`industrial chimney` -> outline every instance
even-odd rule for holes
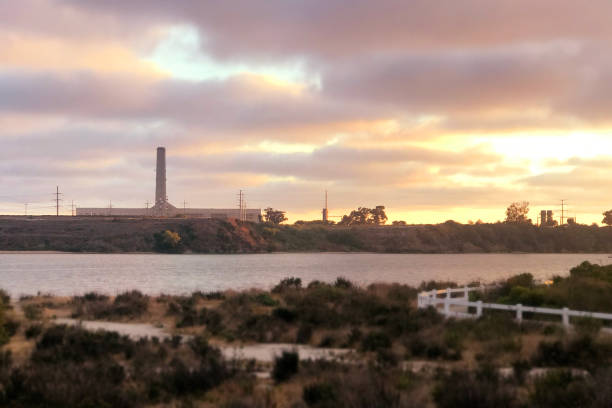
[[[158,147],[157,150],[156,182],[155,205],[159,208],[163,208],[167,202],[166,185],[166,162],[165,158],[166,154],[164,147]]]
[[[161,216],[170,216],[176,208],[169,203],[168,201],[166,189],[166,162],[165,147],[158,147],[157,150],[156,183],[155,204],[152,209],[154,215]]]

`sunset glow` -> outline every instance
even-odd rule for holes
[[[610,55],[612,2],[595,0],[587,7],[566,0],[499,1],[503,14],[477,0],[450,2],[444,8],[435,2],[351,1],[334,8],[326,1],[310,1],[291,7],[286,0],[230,2],[186,1],[180,9],[165,1],[26,0],[0,3],[0,207],[3,213],[22,214],[26,202],[34,213],[46,213],[56,185],[79,206],[103,206],[111,200],[122,207],[138,207],[153,196],[156,145],[168,147],[168,194],[177,203],[185,200],[195,207],[234,207],[236,190],[245,189],[248,206],[286,209],[289,221],[320,218],[325,189],[329,191],[330,214],[342,215],[359,206],[386,205],[389,220],[425,223],[501,220],[510,201],[530,201],[534,220],[540,209],[558,210],[561,198],[567,200],[570,213],[583,223],[601,222],[601,213],[612,207],[608,184],[612,167],[612,59]]]

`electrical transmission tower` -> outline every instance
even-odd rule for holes
[[[564,225],[564,219],[565,201],[568,201],[565,199],[561,199],[561,224],[559,225]]]
[[[56,216],[59,216],[59,205],[60,201],[64,201],[59,197],[64,194],[62,193],[60,193],[59,190],[59,186],[56,186],[56,193],[54,194],[56,197],[54,201],[55,201],[56,205]]]
[[[239,195],[238,193],[239,201],[239,217],[240,221],[246,221],[246,207],[245,196],[243,190],[239,190]]]

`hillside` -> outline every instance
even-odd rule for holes
[[[25,250],[46,250],[80,252],[155,252],[155,234],[168,230],[178,233],[181,239],[176,252],[211,253],[249,253],[283,251],[349,251],[411,253],[531,252],[540,253],[563,252],[612,252],[612,228],[580,225],[569,226],[561,228],[540,228],[528,225],[491,224],[465,225],[452,222],[434,225],[386,226],[367,226],[349,227],[313,225],[272,226],[264,224],[240,223],[233,220],[189,219],[42,217],[0,217],[0,250],[10,251]]]

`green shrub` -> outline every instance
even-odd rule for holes
[[[274,363],[272,374],[272,378],[278,383],[286,381],[298,372],[299,366],[299,356],[297,352],[283,351],[281,356],[275,358]]]
[[[108,301],[109,299],[108,295],[101,294],[94,292],[89,292],[82,296],[83,297],[76,296],[75,299],[82,299],[83,301],[92,302],[99,302]]]
[[[34,338],[39,336],[42,332],[42,325],[38,324],[36,324],[29,326],[25,331],[25,337],[28,339]]]
[[[276,306],[280,303],[279,302],[271,297],[268,293],[260,293],[255,296],[255,301],[260,304],[264,306],[273,307],[271,306]]]
[[[320,342],[319,341],[318,347],[333,347],[336,343],[336,338],[332,335],[327,335],[325,336],[324,336]]]
[[[2,328],[5,330],[6,334],[10,337],[14,336],[17,332],[17,331],[20,326],[20,322],[16,320],[12,319],[4,319],[4,323],[2,324]]]
[[[36,304],[28,304],[23,306],[23,310],[25,317],[29,320],[40,320],[42,316],[42,308],[40,305]]]
[[[108,297],[104,295],[99,295],[91,293],[81,297],[74,297],[72,302],[74,306],[72,317],[87,317],[96,319],[115,318],[121,318],[126,317],[133,318],[138,317],[145,313],[148,309],[149,297],[136,290],[125,292],[117,295],[112,303]]]
[[[125,292],[116,296],[113,302],[113,306],[109,312],[110,315],[125,317],[138,317],[145,313],[148,309],[149,297],[136,290]]]
[[[297,317],[297,315],[294,311],[284,307],[277,307],[279,308],[275,308],[272,312],[272,315],[277,318],[288,323],[291,323],[295,321]]]
[[[7,291],[3,290],[5,289],[0,289],[0,308],[5,307],[3,308],[7,308],[10,306],[10,302],[11,298]]]
[[[576,377],[572,375],[571,371],[565,370],[554,370],[535,380],[533,390],[529,395],[530,405],[539,408],[563,408],[586,407],[590,406],[593,399],[593,395],[597,392],[583,377]]]
[[[573,323],[576,331],[579,335],[588,336],[593,336],[597,335],[603,326],[602,320],[585,317],[579,317],[574,319]]]
[[[331,383],[325,382],[318,382],[307,385],[303,389],[303,399],[309,407],[324,408],[333,408],[337,406],[337,399],[338,397],[336,389]]]
[[[313,326],[309,324],[302,324],[298,329],[298,331],[296,337],[296,343],[301,344],[308,344],[312,336],[313,330]]]
[[[1,326],[0,327],[0,347],[6,344],[10,341],[10,337],[7,331],[4,327],[3,325]]]
[[[355,344],[361,340],[363,335],[362,331],[357,327],[353,327],[350,332],[347,339],[347,346],[351,346]]]
[[[350,289],[354,287],[354,284],[349,280],[343,277],[338,277],[334,283],[334,287],[339,288],[346,289]]]
[[[385,349],[391,347],[391,340],[386,333],[374,331],[367,334],[362,340],[361,348],[365,351],[377,351],[381,349]]]
[[[496,372],[493,368],[483,367],[476,372],[454,370],[449,374],[442,374],[439,379],[433,390],[433,398],[438,408],[486,408],[490,407],[503,408],[513,408],[519,406],[515,391],[510,385],[501,382]]]
[[[302,288],[302,282],[301,278],[293,277],[288,277],[290,278],[285,278],[280,281],[272,290],[273,293],[281,293],[287,290],[297,290]]]
[[[602,365],[609,363],[612,356],[612,352],[611,345],[607,343],[599,343],[589,336],[578,336],[563,342],[558,340],[554,341],[543,341],[539,343],[538,348],[532,357],[532,361],[534,365],[543,366],[566,367],[581,367],[593,370]]]
[[[181,236],[176,232],[170,230],[166,230],[153,234],[154,242],[154,249],[156,252],[167,253],[180,253],[185,250],[181,244]]]
[[[81,328],[56,325],[44,331],[37,342],[28,362],[19,367],[12,368],[0,354],[0,406],[15,407],[64,407],[71,408],[108,407],[124,408],[157,405],[166,405],[169,401],[191,395],[198,395],[220,384],[231,376],[219,350],[209,345],[204,339],[196,337],[185,347],[169,351],[166,346],[142,340],[136,342],[115,333],[101,331],[89,332]]]

